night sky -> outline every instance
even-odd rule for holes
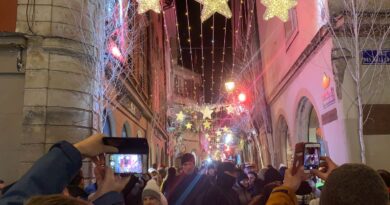
[[[214,65],[212,65],[213,60],[212,55],[212,35],[213,17],[211,17],[202,24],[200,18],[201,13],[200,10],[200,4],[193,0],[176,0],[176,5],[179,24],[179,29],[181,42],[180,43],[183,50],[183,63],[185,68],[192,70],[191,62],[190,47],[188,40],[188,26],[186,12],[186,1],[187,1],[188,5],[189,20],[191,28],[191,35],[192,55],[194,71],[202,75],[201,40],[200,36],[201,32],[201,26],[203,26],[203,45],[204,59],[205,99],[205,103],[216,103],[219,99],[219,94],[221,89],[224,89],[224,77],[231,73],[232,57],[232,50],[231,19],[227,20],[226,29],[225,56],[224,63],[221,63],[224,43],[224,27],[226,18],[219,14],[214,14]],[[212,66],[214,69],[214,73],[213,77],[214,81],[213,92],[213,96],[211,91],[212,85]],[[221,85],[221,75],[223,79]],[[222,66],[223,68],[223,75],[222,72]]]

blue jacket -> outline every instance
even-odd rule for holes
[[[82,164],[82,157],[79,151],[71,144],[65,141],[53,145],[49,152],[40,158],[25,175],[8,190],[0,199],[0,205],[22,205],[31,197],[37,195],[44,195],[57,194],[61,193],[80,169]],[[121,194],[117,192],[109,192],[94,201],[93,204],[98,205],[121,205],[125,203]]]

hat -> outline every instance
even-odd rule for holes
[[[150,196],[158,200],[159,201],[161,201],[161,196],[159,188],[155,180],[149,180],[142,193],[142,198],[147,197],[145,196]]]
[[[182,165],[187,162],[194,162],[195,164],[195,159],[193,155],[190,153],[184,153],[186,154],[182,155],[181,159],[181,163]]]

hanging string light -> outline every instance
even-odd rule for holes
[[[224,32],[223,48],[222,52],[221,67],[220,84],[220,92],[223,92],[223,86],[224,88],[223,84],[224,86],[223,80],[224,66],[225,66],[224,62],[225,58],[226,42],[226,36],[227,28],[226,30],[227,24],[227,19],[225,19],[225,24],[223,28]]]
[[[204,53],[203,36],[203,24],[200,24],[200,28],[201,34],[200,33],[201,43],[201,65],[202,75],[201,73],[202,80],[203,98],[203,102],[200,103],[205,103],[205,77],[204,62],[205,58],[204,57]],[[200,12],[202,9],[202,4],[200,4]]]
[[[211,70],[212,68],[211,81],[212,81],[211,84],[211,96],[214,96],[214,83],[215,85],[214,78],[214,70],[215,72],[214,65],[215,61],[214,56],[214,44],[215,40],[214,42],[215,28],[214,30],[215,22],[215,18],[213,14],[213,23],[211,27],[212,31],[212,41],[211,39],[212,47],[212,52],[211,50],[212,58],[212,63]]]
[[[236,41],[238,38],[238,34],[240,26],[241,18],[241,4],[244,2],[241,0],[240,3],[239,10],[238,14],[240,19],[237,24],[237,27],[234,27],[233,25],[232,31],[233,29],[232,36],[232,63],[231,74],[231,78],[233,78],[234,74],[234,72],[236,64],[236,50],[237,44],[236,46]]]
[[[193,82],[193,91],[192,96],[193,94],[193,99],[196,100],[196,86],[194,72],[194,65],[192,51],[191,33],[191,28],[189,16],[188,0],[185,1],[186,7],[186,13],[185,13],[187,20],[187,25],[188,37],[187,41],[189,44],[190,49],[189,51],[191,63],[191,69],[192,71],[191,78]]]

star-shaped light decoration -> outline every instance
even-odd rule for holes
[[[229,105],[226,109],[228,114],[232,114],[234,111],[234,107],[231,105]]]
[[[185,116],[181,110],[177,115],[176,113],[176,118],[177,116],[176,120],[180,122],[182,122],[183,121]]]
[[[160,0],[137,0],[138,4],[138,14],[141,14],[147,12],[147,11],[152,10],[157,13],[160,13],[161,11],[161,9]]]
[[[211,115],[213,112],[210,108],[206,106],[202,111],[201,111],[203,115],[203,119],[209,118],[210,119],[211,119]]]
[[[203,124],[204,128],[206,129],[210,129],[211,124],[207,119]]]
[[[222,134],[222,133],[219,129],[217,132],[216,130],[216,135],[219,136],[223,135]]]
[[[192,128],[192,124],[189,122],[185,125],[186,127],[186,129],[191,129]]]
[[[228,0],[195,0],[198,2],[204,5],[201,13],[201,19],[202,23],[212,16],[216,12],[226,17],[227,18],[231,18],[232,14],[228,4]]]
[[[284,22],[288,21],[289,14],[289,10],[297,5],[297,1],[295,0],[262,0],[261,2],[266,6],[266,10],[263,18],[266,20],[268,20],[276,16],[277,17]]]
[[[209,134],[207,132],[205,135],[205,138],[209,138]]]
[[[224,132],[230,132],[230,129],[228,127],[224,126],[223,129]]]

